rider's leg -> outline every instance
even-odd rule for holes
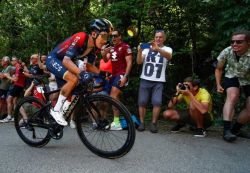
[[[54,109],[50,112],[52,116],[57,122],[57,123],[61,125],[66,126],[67,124],[66,120],[64,119],[62,111],[61,111],[63,104],[67,98],[68,97],[70,96],[72,91],[75,87],[76,86],[78,81],[78,77],[72,73],[68,71],[67,70],[64,74],[63,78],[66,82],[61,89],[59,97]]]
[[[66,81],[66,85],[65,83],[64,85],[61,89],[57,102],[54,108],[54,111],[60,111],[63,105],[63,104],[67,98],[69,95],[70,97],[70,95],[72,91],[75,87],[76,86],[78,81],[78,77],[72,73],[68,71],[64,74],[64,80]]]

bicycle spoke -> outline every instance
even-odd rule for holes
[[[33,97],[25,97],[20,101],[16,107],[15,112],[15,127],[17,131],[17,132],[23,141],[29,145],[37,147],[40,147],[46,145],[49,141],[50,140],[48,132],[48,126],[45,125],[47,121],[44,115],[46,115],[45,108],[44,110],[45,106],[39,100]]]
[[[87,120],[83,122],[82,121],[77,121],[77,130],[80,137],[83,142],[90,150],[99,155],[103,157],[111,158],[115,157],[119,157],[127,153],[131,148],[134,142],[135,134],[134,127],[130,118],[130,114],[125,107],[118,103],[110,97],[104,96],[98,95],[100,96],[91,96],[87,103],[87,108],[89,116]],[[110,125],[113,120],[114,116],[114,111],[119,112],[120,119],[123,119],[128,125],[126,129],[120,130],[114,130],[110,129]],[[78,120],[80,120],[79,116],[85,116],[78,114]]]

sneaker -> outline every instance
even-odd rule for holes
[[[145,130],[145,125],[146,124],[142,123],[138,126],[137,130],[141,132]]]
[[[51,116],[54,118],[57,123],[63,126],[67,126],[68,123],[67,122],[63,117],[63,115],[61,115],[59,111],[54,111],[52,108],[50,111]]]
[[[15,121],[14,120],[14,118],[9,118],[7,117],[1,120],[0,121],[2,123],[6,123]]]
[[[153,133],[157,133],[158,131],[156,123],[151,123],[150,127],[150,131]]]
[[[22,129],[26,129],[30,131],[33,131],[35,129],[27,123],[27,120],[25,120],[21,119],[19,122],[19,127]]]
[[[121,124],[120,123],[118,124],[114,123],[113,121],[110,126],[110,130],[115,130],[113,131],[118,130],[116,131],[121,130],[122,130]]]
[[[171,128],[171,132],[174,133],[175,133],[179,132],[181,128],[185,126],[185,123],[178,123],[173,127]]]
[[[70,128],[75,129],[76,127],[75,121],[74,120],[70,120]]]
[[[201,128],[197,128],[197,130],[195,132],[194,137],[205,137],[206,135],[206,131],[205,130]]]
[[[236,140],[237,136],[232,133],[231,130],[227,130],[223,132],[223,139],[228,142],[231,142]]]

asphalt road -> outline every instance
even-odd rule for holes
[[[132,150],[125,156],[121,158],[112,160],[98,157],[92,153],[81,143],[75,130],[69,128],[65,128],[64,138],[58,141],[52,140],[49,144],[42,148],[32,148],[23,143],[16,133],[12,122],[8,124],[0,124],[0,173],[90,173],[178,173],[250,173],[250,140],[246,139],[240,138],[234,143],[228,143],[223,141],[218,133],[213,131],[209,131],[209,135],[205,138],[195,138],[189,130],[176,134],[172,134],[162,129],[160,133],[154,134],[147,131],[143,132],[137,132],[136,141]]]

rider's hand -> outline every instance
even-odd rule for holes
[[[85,72],[87,71],[83,71],[79,74],[81,79],[80,79],[82,83],[86,83],[90,82],[93,78],[93,74],[91,73]]]

